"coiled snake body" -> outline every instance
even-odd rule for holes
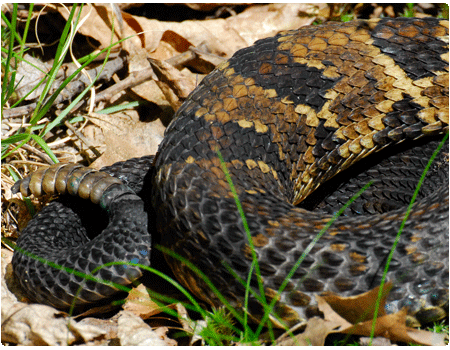
[[[114,295],[116,289],[49,266],[27,255],[26,251],[56,263],[88,274],[99,265],[113,261],[137,261],[148,265],[151,241],[147,226],[147,215],[156,223],[158,243],[189,261],[204,273],[233,306],[243,306],[245,288],[229,270],[246,282],[252,266],[252,250],[218,155],[219,150],[237,192],[251,235],[267,300],[277,297],[277,290],[308,246],[313,247],[305,256],[280,295],[275,311],[282,321],[291,324],[316,313],[314,293],[333,291],[345,295],[354,295],[378,286],[391,248],[420,174],[448,127],[448,21],[430,18],[414,19],[399,18],[327,24],[286,31],[241,50],[205,78],[180,108],[169,126],[155,158],[134,159],[105,169],[122,180],[113,182],[108,175],[85,174],[85,170],[54,167],[18,184],[23,194],[46,192],[72,192],[84,198],[89,197],[107,209],[109,220],[107,228],[93,239],[67,206],[70,201],[57,201],[44,208],[21,235],[13,261],[14,271],[32,299],[62,308],[67,308],[81,283],[86,283],[76,301],[77,305],[89,304]],[[391,262],[387,278],[395,283],[388,299],[391,312],[406,306],[422,323],[444,317],[448,312],[448,172],[445,155],[435,162],[406,223]],[[184,263],[167,253],[166,257],[177,278],[197,296],[213,305],[222,304],[205,282]],[[116,265],[103,268],[94,275],[126,286],[142,274],[137,267]],[[374,182],[328,230],[314,245],[310,244],[340,206],[370,179]],[[322,196],[320,185],[335,187],[331,195]],[[259,314],[258,304],[251,295],[249,310]],[[257,278],[252,276],[251,285],[258,292]],[[304,209],[319,203],[316,211]],[[324,198],[310,199],[310,193]],[[346,178],[357,179],[338,184]],[[306,198],[304,207],[297,206]]]

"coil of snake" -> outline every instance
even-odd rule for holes
[[[15,184],[24,195],[47,193],[68,193],[91,200],[107,210],[107,225],[100,234],[94,232],[96,224],[74,214],[76,210],[88,216],[91,209],[84,203],[75,210],[71,203],[77,198],[63,196],[46,207],[32,220],[19,238],[13,260],[13,270],[31,299],[60,308],[68,308],[81,284],[82,291],[76,298],[76,306],[81,307],[114,297],[117,289],[47,265],[33,256],[38,256],[62,266],[88,274],[101,264],[116,261],[150,263],[151,245],[157,243],[186,259],[203,272],[234,307],[243,307],[245,289],[228,268],[245,281],[252,267],[252,250],[217,152],[221,153],[242,206],[251,235],[267,299],[279,298],[274,311],[288,326],[318,313],[314,295],[325,290],[353,296],[379,285],[389,253],[420,175],[439,142],[448,131],[448,20],[399,18],[327,24],[286,31],[241,50],[206,77],[183,104],[168,127],[156,156],[126,161],[97,172],[75,165],[55,165]],[[390,313],[408,305],[409,313],[423,323],[448,315],[448,172],[446,155],[442,151],[431,167],[394,252],[387,277],[395,285],[388,298]],[[178,280],[198,297],[216,307],[222,303],[205,282],[184,263],[166,253],[166,259]],[[329,228],[306,255],[278,297],[277,291],[302,254],[338,208],[371,179],[374,183]],[[143,274],[137,266],[112,265],[101,269],[93,276],[127,286]],[[254,296],[250,296],[249,311],[256,315],[262,311]],[[257,278],[252,275],[251,286],[258,292]],[[154,223],[157,232],[148,232]]]

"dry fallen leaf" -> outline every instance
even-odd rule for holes
[[[106,150],[91,166],[97,170],[104,166],[135,157],[155,154],[158,146],[163,138],[165,128],[159,119],[151,122],[141,122],[136,111],[128,111],[120,113],[115,113],[114,115],[92,114],[91,121],[95,124],[101,127],[105,136]]]
[[[2,342],[8,342],[20,345],[69,345],[77,341],[85,342],[100,338],[104,336],[106,332],[99,328],[88,325],[79,324],[73,320],[69,320],[66,314],[48,306],[35,304],[28,305],[23,303],[16,303],[13,308],[6,306],[2,297]]]
[[[320,307],[319,299],[322,303],[322,297],[328,305],[338,314],[350,323],[354,324],[359,322],[373,319],[376,302],[378,296],[379,286],[367,292],[354,296],[346,297],[342,297],[333,293],[322,294],[318,299],[319,309]],[[392,287],[392,283],[389,282],[384,285],[382,296],[379,304],[378,317],[386,315],[385,307],[386,299]]]
[[[17,98],[19,99],[25,96],[45,77],[46,73],[50,71],[51,67],[47,64],[35,58],[28,54],[24,54],[23,60],[21,60],[18,64],[16,75],[17,82],[19,82],[14,92],[17,93]],[[25,100],[33,100],[40,96],[44,89],[46,83],[42,84],[25,98]]]
[[[327,335],[334,333],[339,333],[360,335],[367,336],[371,335],[374,306],[378,295],[379,287],[365,293],[356,296],[348,297],[341,297],[330,293],[326,296],[316,296],[319,310],[324,314],[323,319],[318,317],[313,317],[306,322],[306,327],[302,333],[294,337],[290,337],[279,342],[277,345],[316,345],[323,346]],[[384,294],[380,304],[380,311],[375,326],[374,336],[386,338],[394,342],[399,342],[412,343],[425,345],[444,346],[445,335],[412,328],[406,326],[406,320],[407,310],[404,308],[398,312],[393,314],[386,314],[384,307],[386,298],[391,287],[390,283],[384,286],[383,290]]]
[[[169,64],[162,61],[150,59],[150,63],[158,79],[156,82],[158,86],[164,94],[174,111],[178,110],[181,105],[188,96],[194,89],[197,83],[194,75],[187,76]]]
[[[342,297],[335,295],[330,295],[322,297],[316,297],[319,309],[324,313],[325,319],[335,317],[336,314],[343,318],[354,325],[342,328],[336,333],[343,333],[370,336],[372,328],[374,310],[378,294],[379,286],[365,293],[356,296],[348,297]],[[407,309],[403,308],[399,311],[393,314],[386,314],[385,307],[386,299],[393,284],[389,282],[384,286],[377,320],[375,326],[374,336],[381,336],[389,339],[394,342],[399,341],[407,343],[413,343],[425,345],[444,345],[444,335],[417,329],[406,326],[407,314]],[[333,309],[331,312],[325,313],[325,310],[330,311],[329,306]]]
[[[173,346],[177,345],[176,341],[167,337],[168,327],[159,327],[154,330],[140,318],[132,313],[127,311],[120,312],[118,319],[118,337],[120,340],[120,345],[125,346]]]
[[[142,319],[147,319],[152,316],[160,313],[164,311],[156,302],[152,301],[144,285],[140,283],[140,285],[132,289],[126,299],[126,303],[123,305],[123,309],[127,311],[131,312]],[[166,307],[174,308],[174,305],[166,305]]]

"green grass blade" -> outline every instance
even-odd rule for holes
[[[2,85],[2,92],[1,99],[2,109],[5,104],[10,96],[12,95],[13,91],[11,88],[14,84],[15,76],[15,72],[11,76],[11,80],[7,80],[10,72],[10,67],[14,45],[14,40],[16,36],[17,17],[18,5],[16,2],[13,6],[12,19],[11,24],[7,19],[3,12],[1,12],[2,16],[2,20],[4,20],[8,27],[10,31],[10,39],[8,47],[8,52],[6,60],[4,67],[5,70]]]
[[[381,300],[382,296],[383,288],[392,258],[397,245],[399,241],[405,225],[408,219],[420,189],[427,174],[435,158],[447,140],[449,135],[448,132],[444,137],[431,157],[428,162],[420,178],[407,209],[403,220],[398,231],[395,239],[391,249],[389,253],[383,274],[381,281],[380,286],[378,297],[376,303],[373,320],[371,332],[370,336],[371,340],[369,344],[370,346],[374,336],[375,330],[376,321]]]

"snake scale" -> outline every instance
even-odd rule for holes
[[[431,18],[386,19],[332,23],[282,32],[239,51],[207,76],[182,105],[167,129],[156,156],[130,160],[104,169],[104,173],[77,166],[55,165],[14,185],[24,194],[67,193],[90,199],[104,210],[105,227],[101,233],[93,233],[96,224],[82,217],[91,211],[89,204],[79,205],[78,216],[72,204],[78,198],[63,196],[44,208],[29,224],[19,238],[13,260],[14,272],[32,300],[62,308],[69,307],[79,286],[84,285],[76,300],[76,306],[90,305],[115,296],[117,289],[47,265],[24,252],[30,253],[62,266],[89,274],[99,265],[114,261],[149,263],[152,244],[157,243],[186,259],[203,272],[233,306],[242,308],[246,289],[235,277],[246,281],[252,268],[252,250],[217,151],[221,153],[245,214],[258,262],[266,300],[278,299],[273,312],[288,326],[318,313],[314,295],[326,291],[348,296],[364,292],[379,285],[386,261],[421,173],[442,138],[448,131],[448,21]],[[424,324],[448,315],[448,142],[432,166],[406,223],[390,264],[387,278],[394,286],[388,298],[388,311],[392,313],[407,305],[409,314]],[[198,297],[215,307],[222,303],[206,283],[184,263],[166,253],[166,259],[178,280]],[[142,274],[137,266],[113,265],[96,272],[95,277],[127,286]],[[370,180],[374,183],[328,229],[314,245],[310,244],[336,211]],[[308,246],[312,247],[279,295],[278,290],[286,277]],[[257,316],[262,312],[255,296],[251,294],[247,310]],[[250,284],[258,294],[258,281],[253,272]]]

